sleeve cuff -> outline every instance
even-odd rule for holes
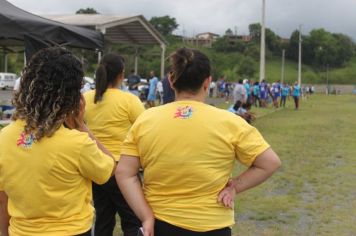
[[[101,179],[96,181],[96,182],[94,181],[96,184],[101,185],[109,181],[110,177],[111,178],[115,163],[115,161],[112,161],[111,170],[112,171],[108,171],[106,176],[103,176],[105,177]]]
[[[270,145],[266,143],[260,146],[260,147],[256,149],[256,154],[250,159],[243,163],[245,165],[248,167],[250,167],[259,155],[266,151],[266,150],[270,148]]]
[[[121,154],[122,155],[130,156],[139,157],[139,154],[136,148],[132,148],[126,147],[122,149]]]

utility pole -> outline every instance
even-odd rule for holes
[[[260,79],[259,77],[260,83],[264,78],[265,80],[265,0],[262,0],[262,12],[261,29],[261,42],[260,59]]]
[[[26,55],[25,50],[23,54],[24,60],[24,67],[25,67],[27,63],[26,59]]]
[[[4,54],[4,71],[5,73],[8,72],[8,54],[6,51]]]
[[[138,73],[138,47],[135,48],[134,63],[134,72],[136,76]]]
[[[298,84],[300,87],[302,82],[301,79],[301,69],[302,63],[301,65],[302,61],[302,36],[301,31],[302,25],[300,25],[299,28],[299,50],[298,67]]]
[[[326,95],[329,95],[329,64],[327,64],[326,73]]]
[[[284,74],[285,60],[285,49],[283,49],[282,52],[282,61],[281,76],[281,82],[283,85],[284,79]]]

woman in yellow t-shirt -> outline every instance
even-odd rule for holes
[[[144,106],[137,96],[130,93],[118,89],[124,78],[124,61],[122,57],[113,53],[104,55],[98,66],[96,73],[96,87],[95,91],[86,92],[84,95],[87,103],[85,114],[85,119],[86,123],[93,133],[113,155],[116,161],[119,160],[122,144],[129,130],[136,119],[144,110]],[[121,222],[121,228],[125,236],[136,236],[141,223],[126,202],[117,185],[115,178],[113,176],[108,182],[102,185],[93,184],[94,205],[96,210],[95,235],[102,236],[112,236],[116,220],[116,213],[120,214]]]
[[[0,131],[0,223],[2,236],[13,235],[39,236],[44,235],[76,235],[89,236],[94,218],[92,202],[92,181],[102,185],[114,174],[115,162],[112,156],[89,131],[84,124],[83,119],[85,103],[80,91],[83,78],[83,72],[81,62],[67,50],[55,47],[41,50],[34,55],[25,69],[21,81],[20,90],[15,94],[14,103],[16,107],[12,123]]]
[[[266,180],[280,165],[280,160],[263,138],[260,133],[241,118],[227,111],[213,107],[204,103],[211,80],[211,72],[209,59],[199,51],[183,48],[177,50],[171,57],[173,68],[173,75],[169,78],[176,95],[176,101],[172,103],[145,111],[135,122],[127,136],[122,149],[122,154],[115,175],[122,192],[131,207],[142,222],[144,236],[196,236],[200,235],[213,236],[231,236],[231,227],[234,223],[234,213],[233,208],[235,195],[255,186]],[[249,168],[239,176],[230,179],[235,159]],[[141,166],[144,170],[144,177],[143,192],[136,174]]]

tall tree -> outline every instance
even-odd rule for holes
[[[324,68],[328,65],[331,67],[338,67],[342,66],[351,59],[354,54],[354,48],[355,46],[352,40],[348,36],[341,34],[333,34],[321,28],[312,30],[308,36],[302,36],[302,48],[303,62],[307,64],[315,66],[320,68]],[[291,60],[298,61],[298,55],[299,31],[294,31],[291,36],[287,53],[287,57]]]
[[[149,22],[163,35],[168,36],[166,35],[171,35],[174,30],[179,26],[177,23],[175,18],[167,15],[166,16],[158,17],[152,17]]]
[[[249,30],[250,36],[251,36],[253,40],[258,41],[260,39],[261,35],[261,25],[258,23],[254,23],[249,25]]]
[[[256,72],[256,66],[255,62],[252,58],[248,57],[246,57],[241,63],[239,68],[237,72],[241,77],[243,77],[252,78]]]
[[[333,36],[337,41],[337,50],[336,65],[338,66],[342,66],[348,61],[351,59],[354,53],[354,44],[352,40],[349,36],[342,34],[333,34]]]
[[[299,36],[299,31],[297,30],[295,30],[291,35],[289,42],[289,43],[286,55],[287,57],[288,58],[294,61],[297,61],[298,59],[298,54]]]
[[[271,29],[267,28],[266,31],[266,44],[268,49],[275,54],[279,54],[281,51],[281,40],[279,36],[274,33]]]
[[[324,66],[328,65],[332,66],[336,66],[335,60],[337,55],[337,41],[330,32],[325,31],[327,30],[321,29],[315,29],[310,32],[310,42],[312,46],[314,53],[314,59],[313,64],[320,67],[320,66]]]
[[[82,8],[76,11],[76,14],[99,14],[99,12],[98,12],[93,8],[86,7],[88,8],[83,9],[85,8]]]
[[[281,50],[281,41],[280,37],[271,30],[272,29],[266,28],[265,32],[266,32],[265,36],[266,38],[265,39],[267,48],[273,53],[275,54],[279,54]],[[258,23],[254,23],[249,25],[249,29],[250,35],[251,36],[254,43],[258,43],[260,42],[261,34],[261,25]]]
[[[225,31],[225,35],[228,36],[232,36],[233,35],[233,31],[229,28]]]

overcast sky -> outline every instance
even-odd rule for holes
[[[255,22],[260,22],[261,14],[262,0],[9,0],[10,2],[19,7],[36,14],[71,14],[80,8],[92,7],[103,14],[129,15],[143,14],[148,20],[153,16],[158,16],[169,15],[176,18],[179,28],[175,33],[187,36],[207,31],[216,33],[223,34],[227,28],[231,28],[234,32],[236,29],[238,34],[248,34],[248,24]],[[312,28],[324,28],[329,31],[337,33],[344,33],[356,40],[356,0],[266,0],[266,25],[282,37],[288,37],[300,24],[304,25],[302,30],[304,34],[308,33]]]

